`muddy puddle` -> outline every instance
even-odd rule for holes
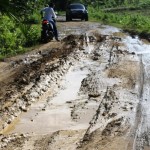
[[[7,132],[8,133],[20,133],[37,134],[41,135],[52,133],[61,130],[78,130],[83,129],[85,130],[87,128],[92,117],[89,113],[89,117],[83,116],[84,117],[82,121],[76,121],[72,119],[71,115],[71,111],[74,106],[74,101],[76,102],[75,103],[79,101],[84,101],[88,99],[88,97],[80,94],[81,83],[84,78],[86,78],[91,71],[100,71],[101,68],[99,68],[99,63],[93,61],[87,56],[92,52],[94,48],[93,44],[89,44],[84,51],[86,53],[85,57],[82,57],[80,61],[77,62],[71,67],[63,78],[58,89],[56,90],[54,95],[47,95],[46,99],[39,100],[36,104],[33,104],[30,108],[27,113],[23,113],[18,119],[17,124],[12,125]],[[95,106],[96,108],[97,104],[92,103],[91,106]]]
[[[61,83],[61,86],[59,92],[52,98],[43,99],[43,100],[32,106],[28,112],[22,115],[21,116],[18,123],[14,128],[12,132],[13,133],[17,132],[22,133],[30,133],[41,134],[45,134],[53,132],[60,130],[75,129],[75,130],[84,128],[84,130],[87,126],[87,123],[79,124],[73,121],[72,120],[70,115],[71,111],[68,105],[67,106],[67,102],[70,103],[75,100],[79,98],[78,96],[79,88],[80,90],[81,81],[85,78],[89,71],[88,70],[85,66],[81,66],[85,69],[80,69],[81,65],[80,63],[77,63],[74,67],[70,68],[70,69]]]

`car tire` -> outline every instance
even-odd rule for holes
[[[66,16],[66,21],[71,21],[72,20],[70,16]]]
[[[68,17],[66,17],[66,21],[70,21]]]
[[[88,16],[86,16],[85,19],[85,21],[88,21]]]

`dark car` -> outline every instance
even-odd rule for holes
[[[77,3],[72,3],[74,4],[70,4],[67,8],[66,13],[66,21],[71,21],[73,19],[79,19],[83,20],[88,21],[88,12],[86,8],[83,4]]]

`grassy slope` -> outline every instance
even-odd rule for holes
[[[89,7],[89,10],[90,20],[95,21],[99,21],[105,24],[108,24],[117,26],[122,28],[127,31],[137,34],[138,34],[141,36],[145,36],[145,38],[150,39],[150,17],[149,19],[150,11],[149,7],[150,5],[150,0],[147,0],[147,4],[145,1],[145,4],[141,3],[137,6],[120,7],[105,9],[105,11],[101,11],[104,9],[98,8]]]

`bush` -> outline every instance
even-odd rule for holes
[[[38,24],[41,20],[41,17],[40,12],[36,12],[35,10],[34,14],[33,12],[31,16],[30,14],[26,20],[26,23],[34,24]]]
[[[25,34],[26,41],[24,46],[28,47],[34,45],[39,41],[41,32],[41,25],[32,25],[28,28],[26,28],[26,34],[25,32],[26,36]]]
[[[23,50],[22,44],[23,45],[25,43],[25,39],[21,32],[22,31],[18,28],[16,28],[16,26],[14,22],[7,16],[0,16],[0,33],[1,31],[0,38],[0,55],[3,56],[13,55],[18,53]]]
[[[139,7],[146,9],[144,8],[149,8],[150,6],[150,1],[143,1],[139,3]]]
[[[0,57],[8,56],[13,55],[17,55],[15,54],[21,53],[25,51],[24,47],[29,47],[35,45],[39,41],[41,30],[41,25],[30,25],[26,24],[18,23],[17,24],[11,20],[8,16],[0,16],[0,33],[1,31],[0,38]]]

